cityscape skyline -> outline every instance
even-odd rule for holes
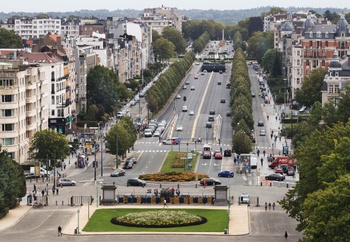
[[[43,0],[36,0],[34,4],[28,4],[28,1],[22,0],[15,0],[13,1],[7,1],[0,3],[0,11],[5,13],[16,12],[66,12],[84,10],[93,10],[106,9],[110,11],[121,9],[131,9],[142,10],[145,8],[151,8],[162,7],[160,6],[182,9],[199,9],[206,10],[210,9],[219,10],[232,10],[247,9],[270,6],[271,7],[280,7],[284,8],[293,7],[318,8],[348,8],[348,3],[345,1],[335,0],[331,2],[324,0],[310,0],[306,2],[297,2],[274,0],[267,0],[263,1],[253,0],[240,1],[240,2],[224,0],[218,5],[217,1],[207,0],[203,0],[199,3],[194,1],[179,0],[175,2],[170,0],[153,0],[149,1],[139,0],[116,2],[108,0],[102,0],[98,1],[88,0],[84,1],[84,3],[75,1],[61,0],[60,3],[53,7]]]

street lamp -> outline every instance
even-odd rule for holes
[[[101,177],[103,177],[103,154],[102,150],[103,140],[103,129],[101,125],[100,127],[100,140],[101,146],[100,144],[101,159]]]
[[[78,209],[77,212],[77,219],[78,217],[77,223],[78,221],[77,228],[77,232],[79,235],[79,229],[80,231],[79,226],[79,219],[80,209]]]

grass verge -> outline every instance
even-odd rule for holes
[[[171,167],[172,163],[177,159],[179,155],[183,157],[186,157],[186,152],[170,151],[169,151],[164,163],[160,171],[161,172],[182,172],[186,171],[189,172],[193,172],[199,157],[199,152],[195,152],[193,156],[193,160],[191,163],[192,167],[189,169],[188,165],[188,161],[185,159],[181,160],[181,162],[185,162],[186,164],[186,169],[182,168],[175,168]]]
[[[113,224],[110,222],[113,217],[117,217],[125,215],[129,213],[142,212],[153,210],[154,209],[121,209],[115,208],[113,209],[100,209],[96,210],[85,227],[84,227],[83,231],[88,232],[223,232],[227,226],[228,222],[227,210],[205,209],[168,209],[171,210],[179,210],[205,217],[208,221],[207,223],[199,225],[187,226],[183,227],[165,228],[150,228],[130,227],[118,225]]]

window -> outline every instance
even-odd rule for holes
[[[339,85],[334,85],[334,91],[335,93],[339,93]]]
[[[9,102],[13,102],[14,100],[14,95],[2,95],[2,102],[4,103]]]
[[[51,110],[51,116],[55,116],[55,110]]]
[[[297,83],[299,86],[300,82],[300,78],[297,78]]]
[[[329,85],[328,88],[328,93],[330,93],[330,94],[334,93],[333,86],[334,85]]]
[[[2,131],[13,131],[14,129],[14,124],[2,124]]]
[[[2,145],[5,146],[14,145],[14,138],[3,138],[2,141]]]
[[[12,109],[5,109],[3,110],[2,111],[2,117],[13,117],[14,115],[14,110]]]

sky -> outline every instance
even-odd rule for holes
[[[131,9],[142,10],[145,8],[154,8],[163,6],[168,7],[175,7],[179,9],[199,9],[206,10],[210,9],[221,10],[230,10],[249,9],[259,7],[271,6],[280,7],[286,7],[325,8],[349,8],[350,6],[346,0],[309,0],[305,1],[277,0],[222,0],[218,2],[214,0],[133,0],[86,0],[82,1],[78,0],[62,0],[58,1],[36,0],[29,1],[27,0],[2,0],[0,4],[0,12],[8,13],[13,11],[16,12],[65,12],[76,11],[84,9],[91,10],[106,9],[110,10],[123,9]]]

